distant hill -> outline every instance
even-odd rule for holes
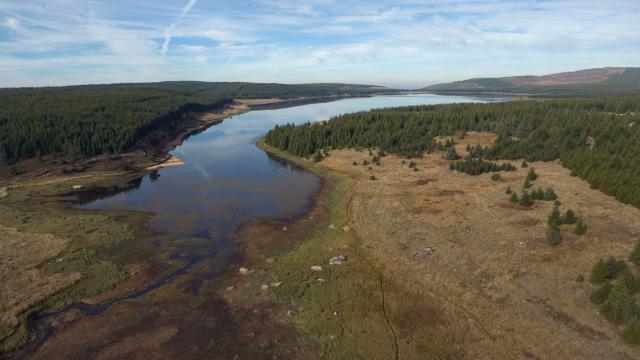
[[[640,68],[605,67],[539,76],[519,76],[495,78],[477,78],[449,83],[435,85],[427,87],[420,90],[437,93],[516,93],[537,95],[560,96],[633,95],[640,94]]]

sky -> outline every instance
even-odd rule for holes
[[[283,83],[336,82],[373,84],[401,88],[415,88],[431,84],[477,77],[543,74],[606,66],[640,66],[640,0],[518,1],[422,1],[308,0],[304,1],[182,0],[0,0],[0,87],[47,86],[96,83],[141,82],[174,80],[279,82]]]

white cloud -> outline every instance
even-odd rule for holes
[[[164,38],[161,49],[161,53],[164,57],[169,49],[169,45],[171,41],[172,32],[177,25],[179,20],[183,18],[190,11],[192,7],[196,4],[197,0],[189,0],[189,2],[184,6],[179,15],[177,20],[164,30]]]

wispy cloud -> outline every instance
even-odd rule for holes
[[[321,81],[362,82],[396,86],[415,86],[476,76],[528,74],[537,74],[601,66],[638,66],[640,62],[640,3],[636,0],[613,0],[606,2],[591,0],[434,0],[426,1],[306,0],[249,0],[219,1],[175,0],[159,2],[154,0],[48,0],[44,2],[17,0],[0,0],[0,86],[51,85],[79,83],[191,79],[217,81],[317,82]]]
[[[179,15],[177,20],[165,29],[164,36],[164,40],[161,48],[161,52],[164,57],[168,51],[171,38],[172,32],[177,25],[179,20],[183,18],[190,10],[196,4],[197,0],[190,0],[182,9]]]

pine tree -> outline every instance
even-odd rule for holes
[[[635,246],[630,255],[629,259],[636,267],[640,268],[640,240],[637,241]]]
[[[519,202],[519,205],[527,207],[531,206],[533,203],[530,196],[528,192],[524,191],[523,190],[522,196],[521,194],[518,204]]]
[[[624,340],[629,343],[636,345],[640,345],[640,319],[636,316],[629,320],[627,325],[623,331],[622,335]]]
[[[578,219],[576,217],[574,213],[571,209],[568,209],[565,214],[562,218],[562,223],[565,224],[576,224]]]
[[[312,158],[312,161],[315,162],[320,162],[323,158],[323,157],[320,151],[316,151],[318,152],[315,152]]]
[[[509,201],[513,203],[517,203],[519,202],[518,195],[514,192],[512,192],[509,200],[511,200]]]
[[[609,268],[606,262],[601,258],[594,266],[591,273],[590,282],[593,284],[601,284],[609,279]]]
[[[576,223],[576,226],[573,232],[576,235],[581,236],[585,234],[587,230],[587,226],[586,225],[582,219],[578,219]]]
[[[600,305],[605,302],[608,297],[610,292],[611,292],[612,286],[610,282],[606,282],[592,292],[590,296],[590,300],[593,304],[598,305]]]
[[[543,198],[546,201],[553,201],[557,199],[557,196],[553,188],[550,187],[546,189],[544,193]]]
[[[512,190],[510,186],[508,186],[506,190],[506,194],[512,194],[513,191]]]
[[[562,221],[559,208],[558,206],[554,206],[552,211],[548,218],[548,225],[550,228],[557,229],[561,225]]]
[[[607,299],[600,309],[601,314],[611,322],[615,324],[621,324],[626,323],[633,318],[636,308],[632,295],[629,290],[623,282],[617,282],[613,287],[607,298]]]
[[[528,166],[527,162],[525,161],[524,160],[521,164],[522,169],[523,168],[527,168]]]
[[[451,147],[448,147],[444,155],[445,160],[457,160],[460,158],[455,149],[453,146],[449,146]]]
[[[534,168],[531,168],[528,173],[527,175],[527,179],[532,182],[533,181],[535,181],[538,177],[538,176],[535,172]]]

